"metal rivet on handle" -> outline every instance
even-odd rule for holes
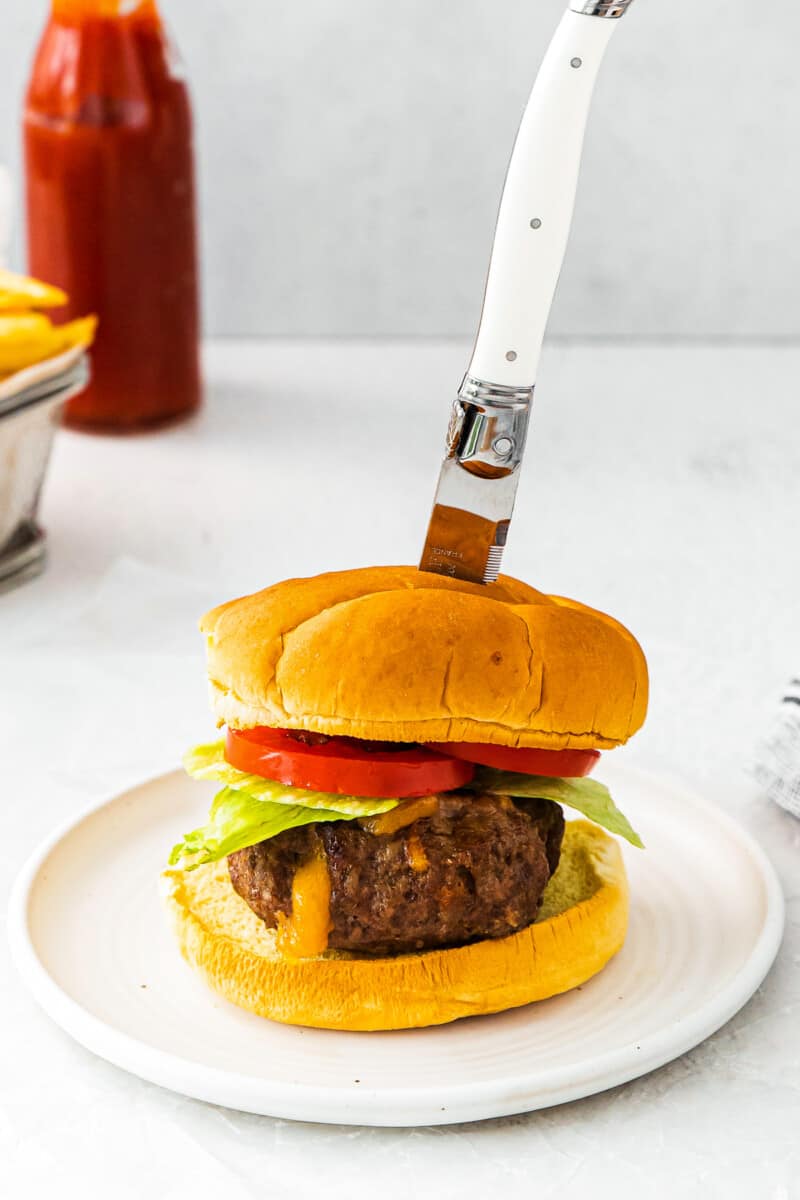
[[[537,218],[533,218],[530,222],[530,227],[533,229],[538,229],[541,227],[542,223],[541,219]]]
[[[570,66],[578,70],[582,65],[582,59],[579,57],[573,57],[570,61]]]
[[[507,351],[505,356],[506,360],[510,362],[514,362],[517,358],[517,351],[512,350]]]

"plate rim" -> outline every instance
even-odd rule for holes
[[[28,989],[44,1013],[84,1048],[144,1080],[201,1101],[280,1119],[331,1124],[401,1127],[458,1123],[516,1115],[579,1099],[627,1083],[681,1056],[722,1027],[746,1004],[763,981],[776,958],[784,934],[785,902],[781,883],[764,849],[737,819],[672,777],[625,763],[609,764],[614,772],[664,787],[717,822],[747,853],[756,866],[766,894],[763,923],[746,961],[721,991],[711,994],[700,1007],[681,1019],[682,1036],[676,1038],[674,1024],[574,1064],[535,1073],[468,1084],[384,1089],[338,1085],[279,1082],[210,1066],[157,1047],[119,1029],[87,1010],[55,981],[37,953],[28,926],[28,906],[39,871],[56,847],[88,818],[127,796],[184,774],[179,768],[151,775],[85,805],[62,822],[28,855],[12,886],[7,909],[9,943],[14,964]]]

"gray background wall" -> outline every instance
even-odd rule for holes
[[[199,0],[162,0],[192,79],[197,119],[207,330],[215,334],[465,334],[475,328],[500,187],[517,123],[541,55],[565,4],[561,0]],[[800,337],[800,5],[794,0],[637,0],[609,49],[591,119],[573,235],[550,328],[560,335]],[[0,0],[0,160],[18,165],[18,106],[33,46],[47,7],[44,0]]]

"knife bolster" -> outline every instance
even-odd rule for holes
[[[512,388],[491,384],[466,375],[453,406],[447,441],[447,458],[454,458],[463,469],[482,478],[500,479],[515,473],[522,462],[534,388]]]

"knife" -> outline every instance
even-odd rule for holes
[[[518,486],[539,357],[570,228],[587,116],[600,63],[612,34],[633,0],[574,0],[557,29],[540,68],[517,134],[502,194],[478,332],[471,360],[451,411],[446,450],[419,569],[480,583],[492,583],[498,576]]]

